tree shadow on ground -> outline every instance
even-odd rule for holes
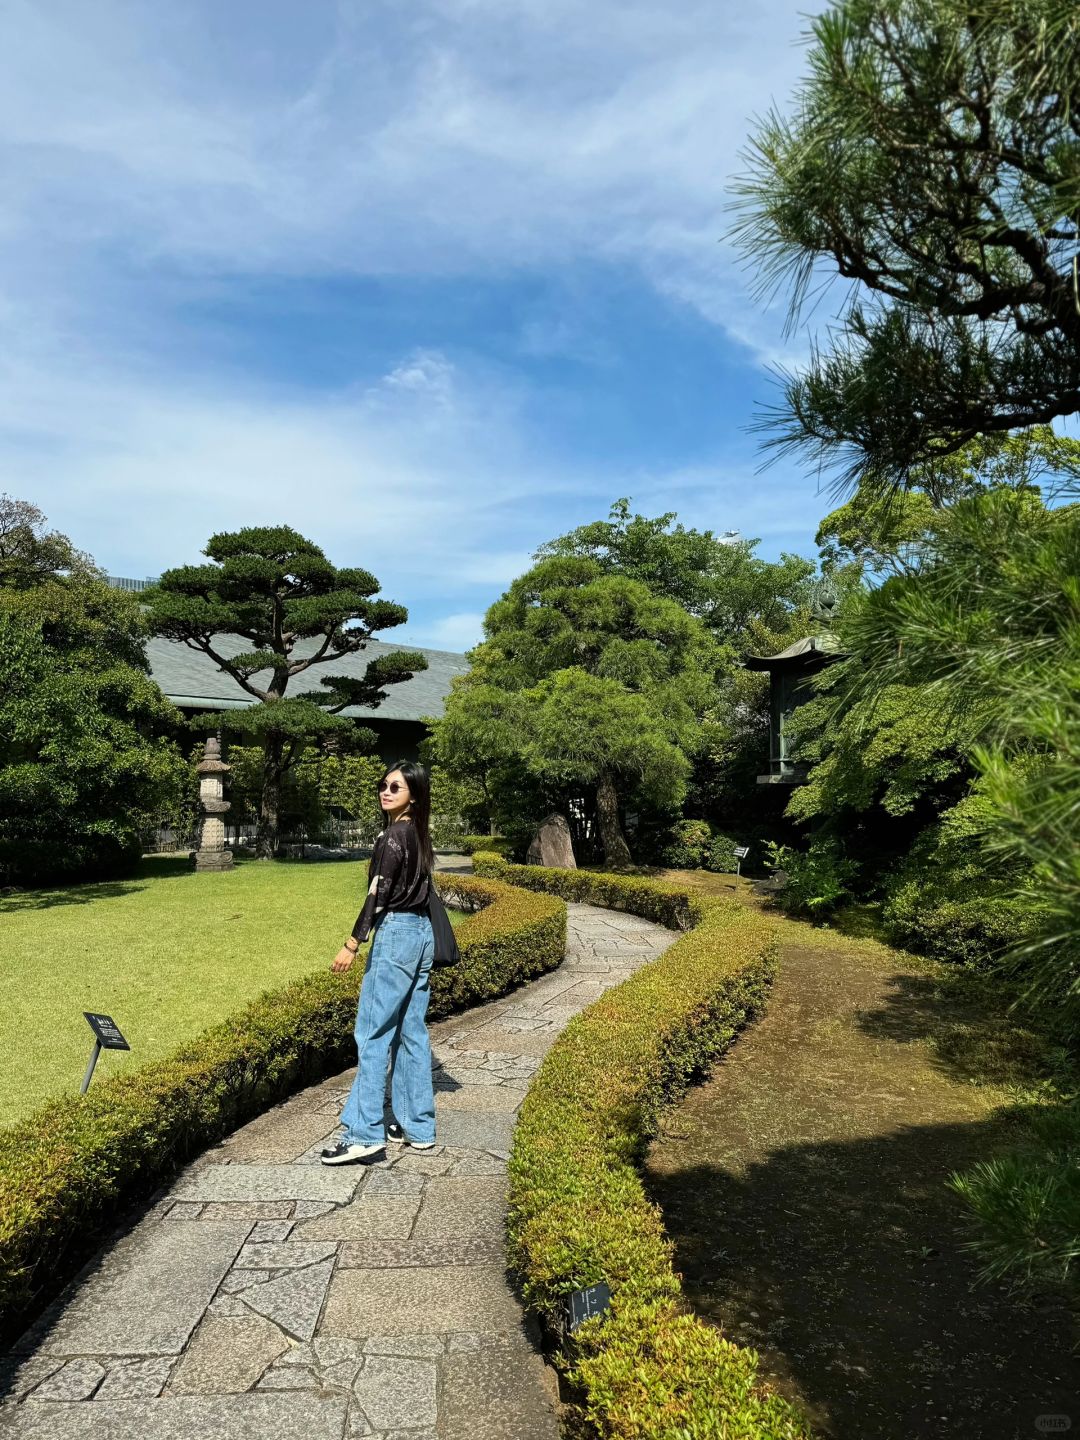
[[[159,855],[145,856],[132,876],[112,880],[33,889],[0,891],[0,914],[50,909],[59,906],[89,904],[100,900],[121,898],[146,889],[149,882],[159,879],[194,878],[197,873],[187,852],[179,855]],[[263,862],[252,856],[234,856],[234,870],[252,865],[288,863],[283,861]]]
[[[1080,1357],[1075,1352],[1077,1324],[1064,1298],[1048,1291],[1024,1299],[1002,1283],[976,1285],[977,1261],[962,1246],[968,1235],[962,1201],[944,1184],[949,1174],[1003,1148],[1018,1117],[1001,1110],[982,1123],[923,1124],[868,1138],[788,1145],[742,1168],[688,1154],[686,1145],[653,1147],[645,1174],[646,1189],[662,1209],[688,1299],[703,1317],[723,1327],[729,1338],[759,1350],[763,1376],[805,1407],[820,1434],[839,1440],[936,1440],[1007,1440],[1035,1435],[1036,1416],[1057,1413],[1080,1423]],[[714,1135],[700,1150],[724,1151],[723,1137]]]
[[[879,1005],[853,1012],[852,1020],[866,1036],[902,1044],[931,1041],[928,1063],[953,1079],[997,1085],[1038,1085],[1050,1079],[1075,1080],[1075,1066],[1064,1047],[1026,1014],[1005,1015],[1001,987],[995,996],[988,979],[958,971],[953,974],[925,975],[897,971],[884,978],[890,988]]]
[[[146,881],[134,878],[130,880],[106,881],[80,885],[62,889],[15,891],[0,895],[0,914],[7,914],[45,910],[61,906],[90,904],[100,900],[120,898],[146,889]]]

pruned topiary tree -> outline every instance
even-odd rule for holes
[[[154,632],[205,653],[253,699],[250,707],[199,717],[199,728],[231,730],[262,746],[263,765],[256,854],[269,859],[276,850],[282,778],[309,745],[334,737],[340,747],[357,750],[373,746],[374,734],[341,713],[350,706],[376,707],[386,698],[387,688],[428,667],[419,651],[399,651],[370,660],[362,677],[318,673],[318,689],[286,694],[292,681],[314,667],[361,652],[376,633],[406,622],[406,607],[377,597],[380,583],[367,569],[334,566],[318,546],[287,526],[248,528],[212,536],[204,552],[211,563],[167,570],[155,587],[143,594]],[[218,637],[241,636],[252,648],[231,656],[224,653]]]

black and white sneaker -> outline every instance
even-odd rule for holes
[[[419,1142],[407,1140],[401,1127],[395,1122],[389,1122],[386,1127],[387,1141],[392,1144],[405,1145],[418,1150],[429,1150],[434,1148],[436,1141],[426,1142]]]
[[[355,1163],[368,1164],[385,1157],[385,1144],[363,1145],[338,1140],[333,1146],[322,1150],[320,1158],[323,1165],[339,1165]]]

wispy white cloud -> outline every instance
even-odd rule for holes
[[[415,352],[385,375],[372,395],[377,402],[380,392],[403,392],[409,395],[425,397],[442,410],[448,408],[453,402],[454,374],[452,365],[438,352],[422,350]]]
[[[425,344],[388,362],[384,372],[322,390],[225,371],[204,351],[183,304],[255,277],[463,277],[477,281],[587,262],[613,265],[707,317],[761,363],[783,355],[779,318],[748,301],[746,280],[722,238],[730,222],[726,190],[750,116],[789,92],[801,65],[798,0],[760,0],[754,7],[654,0],[430,0],[346,0],[302,7],[289,0],[197,0],[165,8],[148,0],[9,0],[0,55],[0,157],[6,181],[0,228],[0,455],[4,488],[29,496],[112,568],[138,575],[196,558],[210,531],[285,520],[310,533],[337,561],[369,564],[391,596],[426,606],[425,644],[469,644],[484,605],[525,567],[539,542],[599,513],[630,488],[639,506],[678,507],[688,522],[785,535],[795,498],[766,499],[749,462],[651,471],[637,483],[554,453],[514,377]],[[602,370],[611,353],[570,308],[528,322],[518,339],[523,356],[583,359]]]
[[[638,474],[632,481],[634,508],[650,515],[673,509],[685,523],[720,534],[736,529],[742,539],[759,539],[767,543],[768,552],[784,549],[813,553],[806,539],[815,532],[817,520],[837,503],[826,485],[818,486],[804,475],[779,468],[765,467],[745,446],[717,455],[712,462]]]
[[[594,482],[584,474],[550,473],[528,453],[527,438],[519,429],[513,397],[472,376],[464,379],[442,355],[405,356],[378,384],[363,391],[298,396],[257,387],[220,394],[212,384],[176,390],[164,382],[121,371],[89,373],[54,362],[47,372],[11,354],[0,361],[0,433],[6,434],[4,488],[35,498],[90,550],[119,572],[138,576],[196,560],[211,531],[256,524],[292,524],[322,545],[337,563],[361,563],[374,570],[392,597],[437,600],[478,586],[486,602],[529,564],[529,550],[500,543],[515,502],[538,493],[587,495]]]
[[[417,0],[408,6],[340,2],[304,12],[312,21],[292,63],[260,67],[250,56],[289,48],[293,36],[273,29],[289,6],[189,4],[182,27],[147,0],[98,0],[92,8],[67,0],[44,7],[16,0],[8,14],[0,77],[0,130],[8,155],[8,255],[50,220],[74,245],[108,243],[189,266],[272,273],[335,269],[370,274],[458,274],[591,257],[635,264],[655,286],[697,307],[748,345],[770,355],[779,345],[777,323],[748,301],[745,282],[722,238],[730,224],[726,190],[751,114],[789,92],[801,62],[797,0],[763,0],[749,8],[687,0],[677,11],[657,0],[505,5],[464,0]]]
[[[463,653],[477,645],[483,637],[483,611],[449,614],[426,625],[410,625],[403,628],[400,635],[394,635],[395,643],[413,644],[427,648],[448,650]]]

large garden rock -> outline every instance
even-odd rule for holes
[[[536,835],[530,844],[526,859],[528,864],[558,868],[577,868],[568,824],[564,816],[553,812],[542,821]]]

